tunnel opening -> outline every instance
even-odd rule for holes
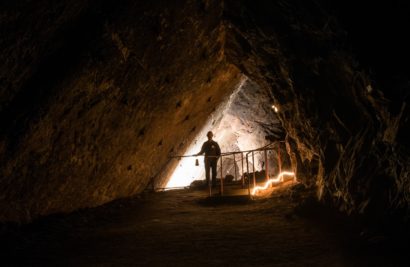
[[[208,118],[181,157],[177,155],[172,157],[176,162],[168,163],[176,165],[166,179],[165,190],[176,189],[203,184],[205,178],[204,157],[194,155],[199,152],[203,143],[206,139],[206,132],[211,131],[215,134],[214,139],[221,146],[222,158],[218,161],[217,170],[217,179],[221,184],[221,178],[227,181],[236,181],[253,177],[270,179],[279,175],[282,169],[290,174],[292,167],[286,148],[285,139],[286,134],[277,115],[278,107],[274,104],[274,98],[271,92],[260,86],[244,75],[237,87],[219,106]],[[247,158],[245,152],[270,146],[270,149],[255,151]],[[278,180],[272,179],[269,183],[281,181],[282,175]]]

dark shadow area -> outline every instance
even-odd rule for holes
[[[3,225],[0,233],[2,258],[6,266],[95,266],[99,265],[122,266],[154,266],[195,264],[199,266],[237,264],[241,266],[298,266],[306,264],[313,266],[407,266],[407,256],[408,244],[400,242],[408,240],[406,236],[391,236],[389,231],[370,232],[361,223],[360,218],[346,215],[316,201],[312,190],[300,185],[286,187],[273,193],[271,197],[257,200],[234,198],[206,198],[206,192],[202,190],[177,190],[160,193],[148,193],[135,198],[121,200],[96,208],[83,210],[66,215],[49,216],[28,225]],[[213,252],[207,250],[214,246]]]
[[[203,206],[207,206],[228,205],[241,205],[255,203],[247,196],[220,196],[216,195],[216,196],[206,198],[198,200],[198,204],[199,204]]]
[[[75,17],[59,27],[46,43],[49,48],[38,62],[30,63],[35,66],[33,72],[21,86],[11,102],[1,110],[0,117],[1,128],[0,133],[1,138],[7,138],[9,157],[12,157],[17,150],[20,140],[28,130],[30,126],[34,124],[49,112],[48,107],[55,102],[59,92],[64,86],[63,81],[69,79],[73,79],[82,65],[89,64],[86,59],[90,55],[90,51],[96,51],[95,48],[96,43],[101,43],[101,37],[103,36],[104,24],[109,19],[106,15],[108,9],[112,16],[123,8],[110,0],[106,0],[99,3],[92,1]],[[102,59],[98,53],[93,52],[91,56],[96,62]],[[103,49],[98,52],[104,55]],[[30,65],[29,61],[25,64]]]
[[[327,203],[318,201],[313,194],[306,194],[300,192],[306,189],[299,188],[297,193],[292,194],[291,197],[297,204],[293,212],[287,216],[299,216],[306,219],[310,223],[318,227],[331,234],[341,242],[343,252],[346,258],[356,259],[360,259],[362,266],[407,266],[407,253],[410,248],[408,241],[410,237],[410,232],[408,226],[402,220],[398,221],[392,218],[390,221],[376,221],[369,222],[367,217],[359,214],[355,215],[350,215],[336,210]]]

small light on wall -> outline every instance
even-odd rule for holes
[[[370,84],[366,86],[366,89],[368,93],[371,93],[373,89],[371,85]]]
[[[272,109],[277,113],[278,112],[278,108],[274,105],[272,105]]]

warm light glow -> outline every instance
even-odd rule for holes
[[[242,86],[243,86],[247,78],[243,78],[238,85],[238,87],[228,99],[208,118],[203,127],[196,137],[195,140],[184,153],[184,155],[192,155],[198,153],[201,149],[202,144],[207,140],[206,134],[209,130],[215,133],[214,140],[219,143],[222,152],[228,150],[229,152],[229,147],[225,145],[229,143],[229,132],[233,129],[229,128],[225,129],[221,126],[225,125],[225,121],[231,120],[232,116],[227,113],[233,100],[236,96]],[[180,159],[175,170],[169,179],[166,188],[183,187],[188,186],[195,180],[205,180],[204,159],[202,155],[197,157],[184,157]],[[197,167],[194,160],[198,159],[199,164]],[[239,118],[235,120],[239,122]]]
[[[366,86],[367,92],[370,93],[374,90],[373,89],[371,85],[370,84]]]
[[[272,105],[272,110],[273,108],[276,113],[278,112],[278,108],[274,105]]]
[[[202,174],[204,171],[204,163],[202,155],[197,157],[185,157],[180,160],[166,187],[168,188],[173,187],[181,187],[188,186],[195,180],[202,176]],[[198,142],[189,149],[187,152],[187,155],[197,154],[201,149],[202,143]],[[198,159],[199,166],[196,165],[196,159]]]
[[[294,172],[283,171],[275,178],[270,179],[266,182],[264,186],[255,186],[253,189],[251,194],[254,195],[255,195],[257,191],[262,190],[266,190],[272,183],[276,183],[283,182],[284,179],[282,178],[286,175],[287,176],[293,176],[295,181],[296,181],[296,178]]]

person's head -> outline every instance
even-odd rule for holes
[[[212,130],[211,132],[210,130],[207,134],[208,139],[211,140],[212,140],[213,136]]]

